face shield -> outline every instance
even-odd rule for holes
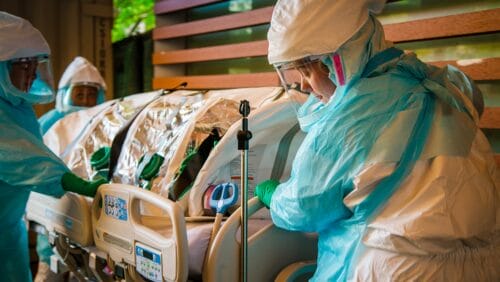
[[[62,99],[61,104],[62,106],[60,110],[66,112],[70,112],[84,109],[95,106],[104,102],[105,97],[103,87],[97,83],[87,82],[79,82],[77,83],[72,83],[69,87],[62,89],[62,94],[60,94]]]
[[[52,101],[54,93],[53,86],[53,80],[49,57],[44,55],[45,56],[39,56],[13,59],[6,62],[7,73],[6,90],[11,94],[31,103],[46,103]]]
[[[36,57],[22,58],[10,60],[8,65],[9,71],[9,77],[13,86],[24,93],[39,94],[48,88],[53,89],[53,80],[50,63],[48,56],[38,56]]]
[[[92,83],[81,83],[72,85],[69,89],[71,100],[73,106],[86,107],[92,107],[98,104],[97,102],[99,91],[101,87],[99,85]]]
[[[307,101],[311,100],[320,105],[327,104],[335,91],[336,87],[329,76],[330,72],[327,66],[323,63],[322,58],[325,56],[312,56],[287,63],[275,64],[275,68],[282,84],[291,100],[294,101],[295,109],[298,113],[300,107]]]

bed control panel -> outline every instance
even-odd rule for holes
[[[162,263],[161,252],[145,245],[136,242],[135,250],[136,264],[136,270],[143,276],[149,280],[162,282]]]

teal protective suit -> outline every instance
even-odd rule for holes
[[[62,175],[69,170],[64,163],[51,152],[43,143],[39,125],[31,104],[13,93],[14,89],[8,80],[6,62],[0,62],[0,181],[0,255],[2,259],[0,266],[0,281],[31,281],[26,225],[23,218],[27,201],[31,191],[59,197],[64,194],[61,184]],[[36,102],[38,97],[30,98]],[[30,96],[25,93],[21,95]]]
[[[353,279],[357,260],[366,248],[362,243],[367,227],[405,180],[419,159],[426,159],[441,155],[464,156],[470,151],[472,140],[477,129],[474,125],[482,109],[481,99],[476,97],[472,83],[457,69],[450,67],[440,69],[424,64],[413,55],[406,55],[385,42],[382,28],[379,22],[371,17],[359,31],[336,52],[324,60],[331,73],[330,79],[338,86],[329,103],[322,105],[312,94],[298,112],[301,129],[308,133],[295,157],[290,179],[278,186],[271,200],[270,209],[273,222],[281,228],[298,231],[315,232],[319,234],[317,269],[312,281],[345,281]],[[370,164],[389,162],[397,164],[391,174],[375,182],[375,186],[368,195],[351,207],[346,206],[344,200],[356,187],[356,177]],[[463,114],[468,122],[461,124],[451,119],[451,128],[459,128],[461,139],[452,141],[436,138],[423,155],[435,118],[437,106]],[[379,142],[383,132],[391,132],[391,138],[384,137],[388,142]],[[403,124],[402,130],[389,130]],[[341,64],[335,61],[334,56],[341,57]]]

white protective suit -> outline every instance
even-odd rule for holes
[[[311,56],[325,55],[322,61],[329,68],[331,80],[337,87],[328,103],[323,105],[312,95],[298,111],[300,126],[308,134],[297,153],[289,180],[277,186],[270,203],[272,219],[276,225],[285,229],[319,233],[317,269],[312,281],[500,281],[500,269],[499,178],[490,145],[478,126],[482,105],[480,95],[471,80],[458,70],[450,66],[440,69],[423,64],[413,54],[405,55],[385,41],[382,26],[370,13],[376,11],[382,1],[349,1],[287,0],[278,2],[273,13],[269,34],[269,62],[275,65]]]

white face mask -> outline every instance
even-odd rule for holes
[[[312,95],[311,95],[303,105],[298,109],[297,116],[302,131],[308,132],[312,125],[313,125],[323,117],[329,104],[323,104],[319,99]]]

